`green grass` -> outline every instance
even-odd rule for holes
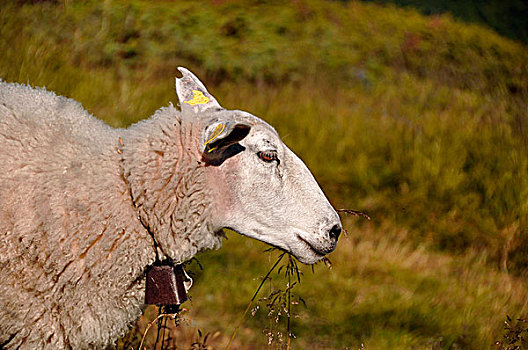
[[[359,348],[362,342],[367,349],[447,348],[484,349],[500,337],[506,315],[527,317],[525,272],[528,268],[528,105],[528,48],[481,27],[460,23],[447,16],[424,17],[415,11],[355,2],[346,4],[330,1],[275,2],[207,1],[179,2],[106,0],[102,1],[47,3],[22,5],[0,4],[0,79],[42,86],[79,101],[93,114],[115,126],[125,126],[151,115],[156,109],[175,100],[174,78],[180,65],[193,69],[225,107],[248,110],[275,125],[285,142],[304,159],[336,207],[364,210],[374,219],[367,225],[357,219],[345,221],[351,233],[332,256],[333,272],[318,266],[314,277],[307,267],[301,284],[294,292],[307,300],[308,308],[299,307],[300,318],[293,321],[296,349],[315,344],[322,348]],[[223,249],[199,256],[205,271],[197,270],[189,323],[176,334],[190,343],[198,328],[215,336],[208,340],[219,347],[224,346],[271,260],[262,252],[264,245],[231,234]],[[267,338],[261,331],[270,324],[262,307],[255,317],[246,319],[235,346],[266,347]],[[155,310],[148,310],[147,319],[153,319]],[[145,317],[137,327],[144,329]],[[284,282],[275,276],[277,286]]]
[[[294,348],[342,349],[358,349],[362,342],[367,349],[431,349],[431,343],[442,344],[442,348],[485,349],[500,337],[505,314],[520,317],[528,311],[528,294],[525,281],[489,269],[485,263],[485,257],[475,252],[455,257],[442,253],[430,253],[424,246],[414,247],[402,240],[390,239],[385,233],[388,228],[376,228],[372,224],[356,227],[350,219],[345,224],[355,229],[340,242],[341,246],[330,257],[334,265],[330,272],[324,265],[316,265],[314,275],[309,267],[303,267],[302,283],[293,290],[306,301],[307,306],[295,305],[293,311],[301,317],[292,319],[292,328],[297,338],[293,342]],[[193,321],[175,334],[176,339],[189,343],[193,335],[188,329],[214,332],[219,331],[221,335],[211,344],[218,348],[224,348],[238,321],[262,277],[276,260],[277,254],[263,252],[265,245],[231,233],[222,250],[202,254],[199,259],[205,269],[201,270],[195,265],[190,266],[196,282],[191,291],[193,303],[186,305],[191,311],[185,317]],[[240,343],[235,348],[264,348],[268,338],[261,330],[270,326],[264,301],[254,317],[247,316],[238,337]],[[286,283],[282,276],[272,273],[273,288],[284,288]],[[285,322],[283,318],[279,324],[272,325],[284,332]],[[268,292],[266,283],[260,296],[265,297]]]

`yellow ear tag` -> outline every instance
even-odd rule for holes
[[[191,105],[203,104],[207,104],[209,102],[209,98],[205,96],[204,95],[201,91],[197,90],[193,90],[194,95],[192,99],[188,101],[184,101],[184,103],[187,103]]]
[[[225,128],[225,124],[219,124],[215,129],[208,140],[203,144],[206,145],[213,141],[215,139],[223,132]],[[216,147],[209,150],[207,151],[210,152],[217,148]]]

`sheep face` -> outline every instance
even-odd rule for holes
[[[313,264],[335,249],[341,229],[340,218],[330,204],[305,164],[283,143],[275,130],[264,121],[246,112],[224,110],[193,74],[182,68],[183,77],[177,80],[177,90],[183,114],[189,118],[195,118],[196,125],[201,125],[202,132],[200,143],[201,160],[205,167],[204,175],[212,194],[212,203],[211,222],[216,229],[228,228],[247,236],[257,239],[292,253],[303,263]],[[199,102],[193,105],[187,101]]]
[[[335,249],[341,226],[338,216],[326,198],[310,172],[301,160],[281,142],[277,134],[267,125],[261,124],[253,127],[249,134],[238,143],[245,149],[237,155],[228,159],[218,167],[211,169],[209,182],[213,183],[222,178],[222,186],[216,187],[217,191],[215,198],[217,202],[216,208],[220,209],[216,214],[221,226],[230,228],[240,233],[283,249],[293,254],[302,262],[309,264],[316,262]]]

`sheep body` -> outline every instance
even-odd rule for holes
[[[141,314],[144,295],[144,269],[155,261],[155,249],[148,228],[173,241],[166,249],[176,261],[185,261],[202,249],[219,247],[221,238],[210,233],[206,220],[207,193],[200,179],[200,171],[186,159],[182,141],[170,136],[179,134],[181,120],[179,112],[172,107],[162,108],[154,116],[127,129],[114,129],[86,112],[79,103],[41,89],[34,89],[23,85],[0,82],[0,189],[0,347],[26,349],[103,348],[122,335]],[[168,231],[181,233],[169,237]],[[182,173],[194,175],[183,178]]]
[[[339,217],[304,163],[283,142],[271,126],[248,112],[224,109],[193,73],[180,66],[182,77],[176,79],[176,90],[181,111],[171,106],[159,109],[153,116],[126,129],[114,129],[92,116],[76,102],[44,90],[0,82],[0,215],[0,348],[15,349],[101,349],[113,344],[141,314],[144,297],[145,271],[156,259],[170,259],[177,263],[185,262],[201,250],[221,247],[222,229],[227,228],[286,250],[304,263],[313,264],[335,249],[341,228]]]

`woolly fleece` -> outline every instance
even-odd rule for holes
[[[146,267],[155,261],[155,247],[149,230],[160,244],[159,253],[162,258],[168,256],[178,262],[187,260],[202,250],[221,246],[221,235],[210,227],[208,220],[209,193],[202,176],[203,168],[188,154],[190,149],[184,147],[196,125],[182,125],[181,113],[171,106],[159,110],[150,118],[126,129],[114,129],[86,112],[79,103],[47,91],[0,81],[0,242],[0,349],[82,349],[105,348],[125,333],[142,312]]]

